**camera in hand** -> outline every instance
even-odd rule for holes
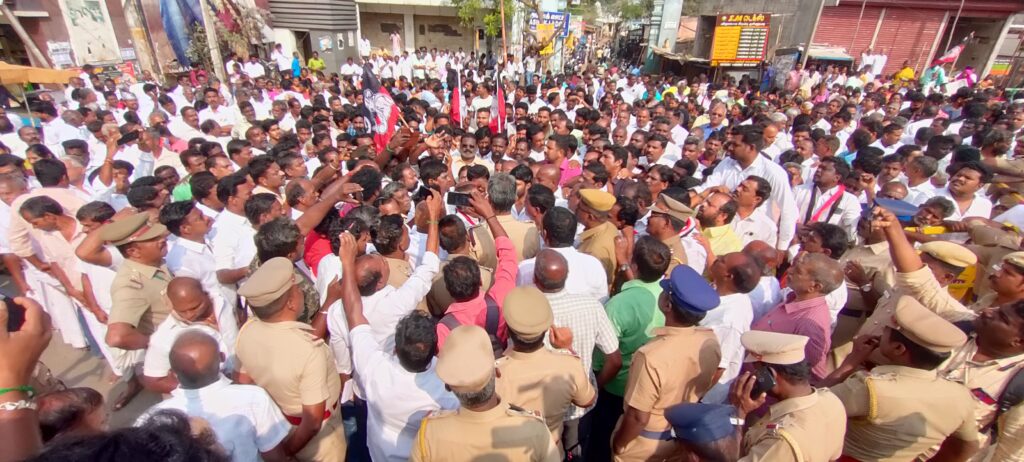
[[[447,204],[459,207],[466,207],[470,206],[470,202],[471,196],[465,193],[449,192],[447,195]]]

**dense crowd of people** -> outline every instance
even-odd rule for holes
[[[56,98],[46,93],[28,108],[38,127],[11,113],[0,114],[0,254],[18,292],[0,308],[0,436],[1,460],[632,461],[806,461],[1024,461],[1024,250],[1024,102],[1008,100],[1002,90],[979,78],[947,95],[946,68],[933,65],[918,79],[907,65],[896,74],[799,65],[780,80],[683,78],[616,66],[586,67],[564,75],[541,70],[537,60],[422,49],[401,54],[365,52],[332,73],[316,55],[304,63],[276,47],[272,61],[228,55],[226,82],[198,70],[166,80],[103,81],[88,67]],[[102,356],[124,391],[119,397],[64,385],[38,361],[52,339]],[[165,397],[128,428],[108,429],[108,409],[120,409],[144,388]]]

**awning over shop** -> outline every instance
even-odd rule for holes
[[[35,83],[40,84],[64,84],[68,82],[70,78],[78,75],[78,71],[40,68],[31,67],[27,66],[15,65],[0,61],[0,84],[6,85],[13,84]]]
[[[812,44],[808,52],[808,58],[811,59],[837,61],[853,61],[853,57],[846,53],[846,49],[839,47],[829,47]]]
[[[686,54],[680,54],[674,53],[667,49],[655,46],[651,48],[654,53],[666,59],[674,60],[680,63],[694,62],[704,64],[709,63],[708,59],[701,58]]]

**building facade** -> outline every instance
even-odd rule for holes
[[[1012,22],[1013,14],[1024,10],[1024,0],[872,0],[850,1],[840,0],[823,8],[815,29],[812,45],[843,48],[856,59],[867,49],[888,56],[885,68],[881,71],[883,75],[890,75],[898,71],[905,61],[918,72],[927,67],[936,56],[940,56],[952,45],[958,43],[971,32],[975,34],[955,64],[956,69],[970,65],[981,75],[986,74],[991,68],[999,51],[997,45]]]

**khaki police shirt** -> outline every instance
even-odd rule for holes
[[[541,412],[555,441],[560,443],[564,416],[572,403],[583,408],[594,399],[596,392],[589,380],[589,375],[584,369],[580,358],[572,354],[553,351],[543,347],[537,351],[526,353],[513,350],[506,351],[505,356],[497,360],[497,368],[501,373],[496,385],[498,394],[504,401],[526,409],[533,409]]]
[[[884,241],[879,243],[854,247],[847,251],[840,259],[840,264],[845,267],[846,263],[851,261],[859,263],[863,268],[872,286],[872,292],[881,295],[886,290],[893,286],[895,282],[895,271],[889,251],[889,243]],[[863,295],[860,288],[847,281],[846,282],[848,297],[846,307],[851,310],[864,312],[868,310],[865,304]]]
[[[540,236],[536,225],[531,221],[519,221],[510,215],[497,215],[496,218],[512,242],[516,252],[516,260],[517,264],[525,259],[534,258],[540,249]],[[497,256],[493,236],[486,222],[482,222],[473,228],[474,245],[472,247],[472,252],[482,266],[493,268],[497,267]]]
[[[600,261],[605,271],[608,284],[612,282],[617,266],[615,254],[615,238],[620,234],[613,224],[609,222],[605,222],[593,228],[584,231],[580,236],[581,243],[578,249],[581,253],[585,253],[593,256]]]
[[[164,298],[167,285],[173,277],[167,266],[154,267],[126,259],[119,268],[110,287],[112,302],[108,323],[126,323],[132,325],[142,334],[149,335],[165,320],[171,310]]]
[[[744,438],[743,455],[740,461],[770,461],[774,462],[803,461],[825,461],[836,460],[842,455],[843,441],[846,428],[846,412],[841,401],[827,389],[816,389],[809,395],[785,400],[771,405],[766,416],[749,428]]]
[[[996,404],[1008,383],[1019,370],[1024,367],[1024,354],[994,360],[980,361],[973,360],[978,350],[976,339],[972,337],[968,342],[954,351],[949,359],[938,370],[939,376],[951,381],[962,384],[970,390],[973,398],[975,415],[978,428],[988,430],[995,415]],[[1001,416],[999,424],[1000,435],[997,439],[997,446],[1002,446],[1003,456],[995,460],[1024,460],[1024,434],[1020,434],[1024,421],[1024,413],[1019,410],[1008,412]],[[979,434],[983,454],[993,452],[996,447],[986,447],[991,435],[989,431],[985,431]],[[1019,404],[1016,408],[1024,407]]]
[[[387,284],[395,288],[399,288],[408,280],[412,273],[413,269],[409,262],[405,260],[392,258],[388,257],[384,257],[389,269],[389,275]]]
[[[896,272],[894,287],[886,291],[878,302],[875,310],[860,329],[857,335],[881,335],[886,325],[892,318],[898,298],[902,295],[910,296],[934,313],[951,322],[955,322],[973,319],[976,315],[957,300],[943,287],[937,281],[926,264],[921,269],[907,273]]]
[[[454,300],[448,291],[443,278],[443,270],[451,260],[457,257],[466,255],[457,255],[449,254],[446,260],[442,262],[439,267],[439,271],[435,274],[432,285],[430,290],[425,298],[426,305],[430,313],[435,316],[440,317],[444,315],[448,307]],[[494,274],[493,269],[478,265],[480,271],[481,287],[480,291],[486,293],[490,288],[493,282]],[[475,258],[470,255],[469,258]]]
[[[671,254],[671,259],[668,267],[665,272],[665,277],[669,276],[675,267],[680,264],[687,264],[688,262],[684,247],[682,246],[680,236],[674,235],[668,239],[661,241],[669,247]]]
[[[536,413],[525,411],[502,400],[496,407],[486,411],[476,412],[464,408],[454,411],[436,411],[421,422],[417,437],[412,446],[410,456],[410,461],[469,462],[498,461],[516,462],[521,461],[560,462],[562,457],[543,419]]]
[[[670,426],[664,416],[665,409],[675,404],[698,402],[713,384],[712,380],[721,359],[721,351],[716,337],[711,329],[694,327],[685,328],[673,327],[661,327],[653,331],[655,337],[633,354],[623,403],[640,411],[650,413],[650,419],[645,430],[660,431],[668,430]]]
[[[936,372],[900,366],[876,366],[872,371],[856,373],[842,383],[832,387],[831,391],[843,402],[848,418],[843,454],[861,461],[910,461],[950,436],[966,441],[976,441],[978,436],[973,399],[965,386],[938,377]]]
[[[252,317],[240,330],[236,343],[236,355],[240,364],[240,371],[250,376],[255,383],[266,390],[286,415],[300,418],[303,405],[315,405],[325,401],[327,410],[333,409],[340,396],[341,386],[332,351],[326,343],[313,335],[311,326],[295,321],[268,323]]]

